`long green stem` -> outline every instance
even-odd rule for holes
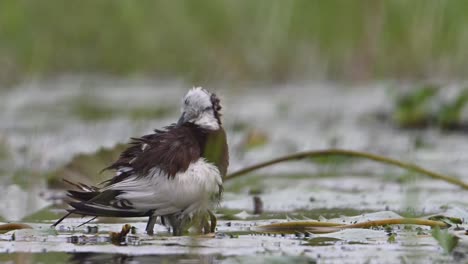
[[[29,225],[21,223],[7,223],[5,224],[1,224],[0,227],[0,234],[2,234],[13,230],[22,229],[31,229],[33,228]]]
[[[327,150],[313,151],[301,152],[285,156],[261,163],[253,165],[235,172],[228,175],[225,180],[233,179],[253,171],[282,162],[304,159],[305,158],[312,158],[326,156],[341,156],[358,157],[396,166],[428,176],[432,178],[442,180],[459,186],[464,189],[468,189],[468,184],[456,178],[427,170],[419,166],[409,163],[369,153],[348,150],[334,149],[329,149]]]

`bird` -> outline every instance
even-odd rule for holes
[[[115,176],[96,186],[66,181],[79,190],[68,190],[67,195],[71,198],[68,203],[72,208],[68,213],[54,223],[54,227],[70,215],[75,214],[86,216],[99,217],[148,217],[145,233],[152,235],[158,216],[161,220],[161,223],[171,228],[173,236],[180,236],[196,223],[200,232],[209,233],[215,231],[216,219],[212,211],[221,201],[223,190],[223,179],[226,175],[229,163],[229,155],[226,134],[221,121],[221,108],[220,100],[216,95],[201,87],[194,87],[187,92],[182,101],[182,112],[178,121],[161,129],[155,129],[153,133],[136,138],[132,138],[128,146],[114,163],[102,170],[115,170]]]

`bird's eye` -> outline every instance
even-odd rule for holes
[[[211,107],[207,107],[202,110],[205,112],[211,110]]]

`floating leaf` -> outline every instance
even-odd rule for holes
[[[117,159],[122,151],[128,146],[125,144],[119,144],[112,148],[102,148],[91,154],[82,154],[78,155],[71,161],[69,163],[48,175],[48,183],[50,187],[57,188],[69,188],[70,186],[65,184],[62,179],[67,179],[73,182],[81,182],[89,184],[95,184],[103,181],[112,176],[109,172],[98,173],[103,169],[108,166]]]
[[[422,225],[440,228],[445,228],[449,225],[443,222],[429,220],[416,218],[400,218],[396,219],[386,219],[370,221],[352,224],[344,224],[328,222],[306,221],[298,221],[275,223],[272,224],[259,226],[251,229],[256,232],[267,233],[283,233],[290,234],[310,232],[311,233],[329,233],[351,228],[370,228],[379,226],[400,225]]]

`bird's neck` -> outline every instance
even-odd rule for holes
[[[201,156],[209,162],[215,164],[218,168],[222,176],[224,177],[227,171],[228,161],[228,152],[226,136],[224,129],[222,127],[219,129],[214,131],[212,130],[207,130],[198,128],[193,131],[196,138],[200,146],[201,152]]]

